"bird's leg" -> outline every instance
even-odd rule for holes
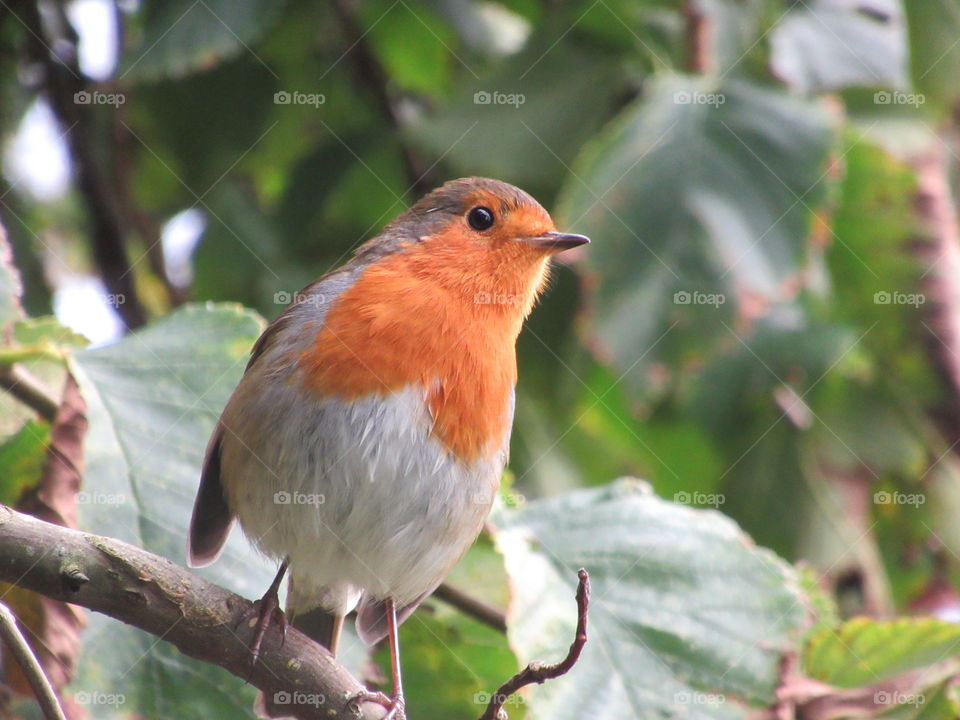
[[[405,709],[405,701],[403,693],[400,664],[398,627],[395,604],[392,598],[388,598],[385,602],[387,615],[392,687],[393,695],[388,698],[383,692],[362,691],[351,697],[347,704],[358,706],[360,702],[373,702],[379,704],[388,709],[387,713],[381,720],[406,720]]]
[[[391,707],[384,720],[405,720],[405,701],[403,693],[400,662],[398,627],[395,604],[393,598],[387,598],[386,603],[391,669],[392,690]]]
[[[286,559],[280,566],[276,576],[262,598],[254,602],[252,606],[240,620],[244,622],[254,617],[257,618],[254,638],[250,647],[251,655],[251,672],[257,661],[265,634],[272,621],[276,621],[280,627],[285,641],[288,623],[285,615],[279,606],[279,587],[288,567],[288,563]]]

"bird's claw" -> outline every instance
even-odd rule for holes
[[[255,634],[250,649],[251,654],[250,671],[252,672],[259,658],[262,645],[266,632],[271,624],[276,623],[280,627],[282,635],[281,645],[285,641],[288,628],[288,622],[285,614],[279,606],[279,599],[276,593],[268,593],[263,597],[257,600],[246,610],[240,620],[240,624],[245,623],[256,617]]]
[[[361,690],[348,698],[347,703],[347,708],[353,710],[359,714],[360,710],[360,705],[365,702],[370,702],[378,704],[389,710],[382,720],[406,720],[405,709],[405,699],[401,696],[392,698],[380,691]]]

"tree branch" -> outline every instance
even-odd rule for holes
[[[292,701],[288,707],[291,716],[303,720],[379,720],[387,711],[374,703],[362,703],[359,716],[350,698],[365,688],[331,657],[327,651],[291,626],[284,641],[278,632],[267,632],[261,651],[261,659],[251,671],[249,646],[253,639],[253,628],[242,620],[252,603],[229,591],[204,580],[172,562],[122,542],[45,523],[0,505],[0,579],[56,599],[73,603],[110,616],[168,641],[188,656],[218,665],[255,686],[270,698],[280,693]],[[302,705],[295,702],[298,697],[306,698]]]
[[[45,386],[22,366],[15,364],[10,366],[0,367],[0,387],[33,410],[43,419],[49,422],[53,422],[60,403]]]
[[[501,712],[503,705],[509,697],[524,687],[533,683],[541,684],[548,680],[562,676],[571,670],[578,660],[587,640],[587,626],[590,591],[589,574],[582,567],[578,572],[579,583],[576,595],[578,610],[578,619],[575,637],[565,658],[557,664],[547,665],[539,661],[532,662],[523,670],[512,677],[498,688],[491,698],[486,710],[479,720],[500,720],[505,717]]]
[[[146,313],[137,294],[126,245],[127,234],[114,200],[115,195],[97,161],[91,129],[90,106],[78,103],[76,94],[85,91],[86,84],[80,72],[77,60],[77,38],[61,5],[55,2],[58,24],[62,33],[56,38],[47,32],[36,3],[26,2],[22,4],[24,17],[21,21],[28,29],[26,43],[31,59],[42,67],[44,72],[44,87],[51,107],[62,127],[76,173],[78,188],[85,202],[90,221],[90,244],[93,257],[108,293],[121,299],[114,306],[128,328],[134,329],[146,323]]]
[[[433,592],[432,596],[459,610],[466,615],[475,619],[505,634],[507,630],[505,613],[499,609],[484,602],[444,582]]]
[[[54,691],[39,662],[32,652],[29,645],[18,627],[16,618],[11,610],[0,601],[0,636],[16,659],[24,675],[34,691],[38,703],[44,715],[47,720],[66,720],[65,716]]]

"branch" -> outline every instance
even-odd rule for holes
[[[942,395],[933,415],[950,443],[960,440],[960,304],[957,299],[960,288],[960,227],[957,220],[957,209],[950,184],[949,157],[947,151],[952,138],[937,136],[926,151],[911,159],[917,178],[917,189],[914,201],[925,238],[914,244],[914,253],[927,268],[921,277],[924,302],[921,311],[927,349],[934,368],[948,390]]]
[[[77,37],[60,3],[54,3],[57,18],[50,26],[60,26],[62,33],[60,37],[49,37],[35,2],[26,2],[22,4],[24,17],[21,21],[29,31],[26,40],[31,59],[41,65],[44,71],[44,88],[53,112],[62,127],[76,173],[78,188],[85,202],[90,222],[90,242],[92,254],[108,293],[121,300],[114,305],[127,327],[133,330],[146,322],[146,313],[137,295],[126,246],[126,231],[113,199],[115,195],[97,161],[91,129],[90,105],[77,104],[76,94],[85,90],[86,84],[80,72],[77,60]]]
[[[65,716],[54,691],[39,662],[32,652],[26,640],[18,628],[16,618],[11,610],[0,601],[0,635],[17,661],[23,673],[33,690],[46,720],[66,720]]]
[[[279,631],[266,633],[259,662],[251,670],[249,646],[253,639],[253,628],[243,620],[253,604],[231,592],[204,580],[172,562],[122,542],[45,523],[0,505],[0,579],[51,597],[98,611],[162,638],[190,657],[216,664],[260,689],[268,698],[282,692],[295,701],[287,706],[291,716],[303,720],[379,720],[387,711],[375,703],[362,703],[359,716],[349,698],[366,689],[324,649],[291,626],[284,641]],[[298,696],[306,699],[297,705]]]
[[[33,410],[43,419],[52,423],[59,407],[59,402],[45,386],[22,366],[15,364],[10,366],[0,367],[0,387]]]
[[[702,75],[708,72],[710,68],[709,54],[710,28],[709,21],[699,4],[699,0],[685,0],[682,10],[685,22],[686,50],[687,48],[686,69],[690,74]]]
[[[480,600],[444,582],[433,592],[432,596],[459,610],[466,615],[479,621],[502,633],[506,633],[507,627],[505,613],[499,609]]]
[[[486,710],[479,720],[499,720],[505,716],[501,711],[503,705],[509,697],[524,687],[533,683],[541,684],[548,680],[562,676],[571,670],[578,660],[587,640],[587,624],[590,593],[589,574],[582,567],[578,572],[579,583],[576,595],[578,610],[578,619],[575,637],[565,658],[557,664],[546,665],[539,661],[534,661],[499,687],[491,698]]]

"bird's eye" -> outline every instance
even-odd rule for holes
[[[495,219],[493,211],[486,207],[479,206],[471,209],[468,214],[467,219],[470,227],[477,231],[483,231],[488,229],[493,226]]]

